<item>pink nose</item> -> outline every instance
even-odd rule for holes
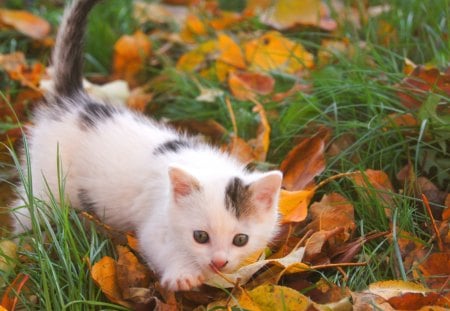
[[[223,259],[215,259],[211,261],[212,265],[218,269],[220,269],[224,267],[225,267],[228,262],[227,260]]]

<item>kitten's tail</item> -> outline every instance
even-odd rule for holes
[[[82,82],[83,72],[83,59],[84,37],[87,21],[88,14],[93,7],[100,0],[73,0],[72,4],[66,9],[57,35],[55,48],[53,54],[52,63],[53,61],[54,72],[53,76],[54,80],[55,92],[57,96],[74,97],[83,92]]]

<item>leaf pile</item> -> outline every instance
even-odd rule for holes
[[[170,108],[171,102],[161,104],[163,99],[182,97],[182,90],[175,88],[168,81],[181,78],[189,81],[192,106],[204,108],[219,104],[222,114],[215,120],[209,117],[192,119],[188,114],[171,122],[176,126],[204,136],[245,163],[263,168],[278,167],[284,174],[279,206],[281,227],[279,235],[266,249],[248,258],[234,274],[218,274],[198,290],[172,293],[161,287],[157,278],[142,261],[132,233],[118,233],[129,242],[116,244],[117,257],[107,256],[96,262],[89,263],[90,275],[109,301],[133,309],[155,308],[164,310],[187,309],[240,308],[248,310],[371,309],[395,310],[402,309],[443,310],[450,307],[450,197],[444,185],[448,178],[448,161],[437,150],[447,150],[450,137],[449,83],[450,70],[441,70],[434,66],[416,65],[405,58],[403,72],[397,82],[374,76],[367,84],[381,82],[397,100],[398,107],[383,118],[381,133],[394,132],[406,140],[418,137],[431,144],[435,140],[437,145],[422,158],[420,166],[407,157],[394,176],[379,168],[358,166],[361,159],[354,155],[347,160],[361,169],[349,172],[332,161],[358,143],[353,131],[341,133],[329,125],[311,121],[291,135],[283,146],[273,132],[282,133],[280,118],[288,118],[279,111],[292,108],[292,115],[298,112],[294,102],[320,92],[314,81],[314,73],[340,62],[344,58],[356,57],[359,49],[369,49],[362,43],[350,43],[342,32],[348,22],[357,30],[390,7],[346,7],[339,1],[265,1],[249,0],[241,10],[227,10],[216,1],[167,1],[163,4],[134,2],[135,19],[143,26],[132,34],[122,36],[115,42],[110,75],[96,77],[85,87],[91,95],[112,100],[136,110],[157,115]],[[22,134],[16,122],[28,123],[28,111],[52,85],[46,66],[36,61],[29,61],[23,52],[0,54],[0,66],[4,96],[0,97],[0,141],[15,141]],[[0,9],[0,29],[14,30],[29,38],[41,49],[49,49],[52,43],[49,23],[27,12]],[[392,267],[396,274],[387,276],[359,291],[347,286],[357,268],[371,266],[373,261]],[[18,274],[14,282],[4,286],[0,309],[14,310],[18,298],[11,293],[20,293],[28,281],[28,276]],[[390,23],[381,19],[378,34],[386,48],[401,38]],[[15,257],[15,246],[0,243],[0,271],[13,271],[15,266],[2,258]],[[404,211],[399,202],[400,196],[408,199],[407,216],[419,214],[414,228],[405,228],[401,223]],[[383,259],[373,257],[366,249],[374,245],[389,245],[391,253]],[[293,34],[311,29],[320,34],[313,44],[306,45]],[[89,214],[88,219],[114,235],[118,228],[109,229]],[[375,68],[375,59],[366,56],[361,62]],[[361,222],[362,215],[381,224],[376,226]],[[335,184],[345,184],[347,192],[333,190]],[[251,119],[252,126],[243,124],[241,114]],[[173,78],[165,66],[172,66],[177,78]],[[277,160],[275,150],[284,150],[281,158]],[[287,87],[281,82],[283,78],[290,80]],[[361,206],[357,202],[373,203]],[[434,181],[426,177],[434,174]]]

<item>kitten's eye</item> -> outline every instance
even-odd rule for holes
[[[205,244],[206,243],[209,241],[209,236],[207,232],[205,231],[199,230],[195,230],[193,233],[194,240],[199,243],[201,244]]]
[[[240,233],[242,234],[237,234],[233,239],[233,244],[236,246],[241,247],[247,244],[249,238],[248,235],[244,234]]]

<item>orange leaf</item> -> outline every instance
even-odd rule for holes
[[[136,84],[136,76],[143,68],[146,60],[150,56],[152,45],[150,41],[146,35],[139,30],[132,35],[124,35],[114,44],[114,52],[113,71],[116,78],[124,79],[131,85]]]
[[[209,22],[209,24],[213,29],[218,30],[223,30],[231,27],[235,25],[241,21],[243,17],[239,14],[234,12],[220,11],[218,17],[216,17]]]
[[[254,153],[253,148],[242,139],[236,136],[237,137],[233,137],[227,149],[229,154],[234,157],[235,157],[242,163],[247,164],[255,160],[255,156]]]
[[[236,67],[239,68],[245,68],[246,64],[245,63],[244,57],[240,47],[234,42],[232,38],[222,33],[218,33],[218,47],[220,54],[217,59],[217,60]]]
[[[19,298],[19,294],[26,283],[28,281],[29,277],[28,275],[20,273],[8,287],[4,293],[2,299],[0,303],[0,307],[4,307],[5,309],[10,311],[14,311]]]
[[[50,30],[50,24],[45,20],[37,16],[25,11],[13,10],[0,9],[0,24],[4,24],[15,29],[20,32],[34,39],[43,39],[49,34]]]
[[[434,253],[427,257],[424,261],[419,264],[417,268],[421,271],[421,277],[424,278],[429,287],[434,289],[438,289],[443,288],[444,285],[448,289],[450,289],[450,284],[447,283],[447,278],[450,274],[450,252],[444,252],[442,253]]]
[[[271,130],[270,125],[267,119],[266,113],[264,108],[260,103],[256,103],[252,111],[258,113],[260,118],[260,123],[257,130],[257,137],[253,139],[249,140],[249,144],[253,147],[254,152],[253,153],[257,161],[261,161],[262,162],[266,160],[267,153],[269,149],[270,141],[270,134]]]
[[[186,42],[190,43],[194,43],[195,41],[195,37],[205,35],[208,33],[204,24],[197,15],[191,14],[189,14],[186,18],[185,24],[183,29],[182,29],[180,33],[180,37]]]
[[[272,70],[278,70],[293,74],[306,68],[311,68],[314,64],[313,59],[313,55],[306,51],[300,43],[296,43],[284,37],[281,33],[275,31],[271,31],[258,38],[248,42],[245,46],[245,58],[252,68],[269,71]]]
[[[392,195],[388,194],[394,192],[394,189],[391,183],[387,174],[382,171],[376,170],[367,169],[365,172],[358,174],[353,175],[352,178],[357,186],[369,189],[375,191],[375,195],[384,203],[389,204],[392,202]]]
[[[234,96],[239,100],[250,100],[255,98],[255,94],[263,95],[267,95],[273,91],[275,82],[273,78],[270,76],[258,73],[246,72],[232,72],[229,76],[228,83],[231,91]]]
[[[123,298],[118,285],[117,280],[116,262],[112,257],[105,256],[92,266],[91,271],[91,276],[95,283],[99,286],[103,293],[107,296],[109,300],[115,303],[131,308],[131,304],[123,300]]]
[[[202,68],[203,64],[209,56],[213,54],[217,49],[217,42],[214,40],[210,40],[201,44],[194,49],[182,55],[179,59],[177,63],[176,68],[180,70],[189,72],[196,71]]]
[[[329,131],[325,129],[321,129],[318,134],[312,137],[302,139],[288,154],[281,164],[280,167],[284,174],[283,185],[287,190],[295,190],[304,189],[313,182],[313,178],[319,174],[324,170],[325,166],[324,150],[326,141],[329,135]]]
[[[307,216],[308,206],[315,192],[314,190],[307,190],[291,191],[281,190],[280,194],[279,205],[279,211],[282,216],[281,223],[300,222],[304,220]]]

